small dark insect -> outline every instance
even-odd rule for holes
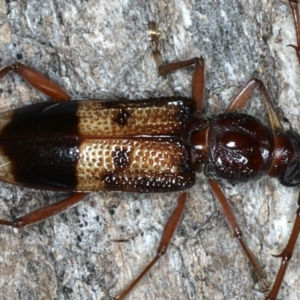
[[[195,175],[202,165],[211,188],[221,207],[222,213],[260,279],[264,280],[266,276],[259,263],[243,240],[241,230],[230,206],[216,179],[224,179],[234,182],[253,180],[265,175],[277,178],[284,186],[297,186],[300,182],[300,136],[292,130],[284,131],[264,84],[259,79],[251,78],[229,104],[225,112],[210,119],[201,114],[204,86],[204,59],[195,57],[190,60],[161,65],[161,56],[159,50],[159,33],[154,22],[149,24],[153,56],[157,64],[159,75],[166,75],[176,70],[194,65],[194,70],[191,99],[181,98],[152,99],[140,101],[68,101],[72,98],[55,84],[36,71],[20,63],[8,66],[0,71],[0,78],[11,71],[21,76],[31,85],[54,100],[31,105],[1,114],[0,143],[0,162],[1,168],[0,179],[13,184],[40,189],[72,192],[71,196],[61,201],[39,209],[12,221],[0,219],[0,224],[19,228],[36,223],[65,210],[85,198],[88,192],[95,191],[154,192],[164,192],[186,190],[195,183]],[[183,213],[186,199],[186,191],[179,196],[177,205],[166,225],[155,257],[138,277],[114,299],[123,299],[166,251]],[[283,259],[274,284],[265,299],[276,299],[297,239],[300,228],[300,209],[298,209],[294,226],[287,246],[278,257]],[[267,127],[258,119],[242,112],[251,97],[253,91],[257,88],[262,92],[272,128]],[[289,0],[293,13],[297,35],[297,45],[293,46],[300,62],[300,24],[297,0]],[[300,204],[300,192],[297,204]]]

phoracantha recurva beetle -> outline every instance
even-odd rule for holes
[[[224,179],[234,182],[253,180],[265,175],[277,178],[283,185],[292,186],[299,185],[300,179],[299,166],[300,136],[292,130],[284,131],[264,84],[260,80],[253,78],[249,80],[228,106],[225,113],[209,118],[201,114],[204,85],[204,62],[201,57],[170,64],[161,64],[159,49],[159,32],[151,22],[150,31],[153,55],[157,63],[160,76],[191,65],[195,66],[192,88],[192,99],[178,98],[153,99],[140,101],[64,101],[72,98],[55,84],[36,71],[19,63],[6,67],[0,71],[0,78],[10,71],[17,73],[31,85],[55,101],[35,104],[1,114],[0,141],[0,158],[1,170],[0,179],[7,182],[32,188],[74,192],[71,196],[57,203],[41,208],[13,221],[0,220],[1,225],[21,227],[36,223],[62,211],[84,199],[89,191],[162,192],[184,190],[194,185],[196,172],[203,166],[213,193],[220,204],[223,215],[239,241],[246,255],[260,279],[265,279],[265,274],[257,260],[242,239],[242,233],[228,202],[216,179]],[[179,198],[178,203],[165,228],[156,256],[135,281],[114,299],[123,299],[167,249],[184,209],[186,194],[184,191]],[[275,282],[265,299],[276,299],[297,239],[300,227],[300,214],[298,210],[294,227],[288,244],[280,255],[282,262]],[[256,118],[242,113],[253,91],[258,88],[262,92],[271,124],[270,129]],[[297,0],[289,0],[293,13],[297,35],[297,46],[293,46],[300,62],[300,24]]]

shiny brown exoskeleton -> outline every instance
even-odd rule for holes
[[[201,114],[204,85],[204,60],[199,58],[163,65],[158,48],[160,34],[154,23],[150,23],[150,33],[153,53],[160,75],[165,75],[178,69],[195,65],[192,88],[192,99],[178,98],[153,99],[137,101],[126,100],[117,102],[104,100],[78,101],[66,101],[72,98],[52,82],[36,71],[19,63],[6,67],[0,71],[0,78],[11,71],[20,75],[30,84],[54,100],[50,102],[35,104],[0,114],[0,180],[19,185],[41,189],[69,191],[74,193],[69,197],[46,207],[41,208],[13,221],[0,220],[0,224],[16,227],[22,227],[38,222],[64,210],[80,201],[91,191],[162,192],[184,190],[195,184],[195,173],[203,169],[214,194],[220,205],[224,217],[238,239],[246,255],[261,280],[266,277],[259,263],[242,239],[242,234],[232,210],[216,179],[225,179],[235,183],[256,179],[265,175],[277,178],[283,185],[294,186],[300,184],[300,136],[292,130],[284,131],[264,85],[260,80],[253,78],[248,81],[238,94],[230,103],[225,113],[209,118]],[[156,256],[138,277],[114,299],[123,299],[134,287],[160,257],[165,253],[183,213],[186,197],[185,191],[178,199],[178,204],[165,227]],[[299,208],[289,242],[280,255],[282,262],[274,284],[265,299],[276,299],[297,239],[300,228],[300,211]],[[258,119],[242,112],[257,87],[262,92],[272,128],[269,128]],[[297,46],[293,46],[300,62],[300,24],[297,0],[290,0],[297,34]],[[298,202],[300,206],[300,193]]]
[[[192,100],[186,99],[160,99],[158,100],[132,101],[63,101],[59,103],[48,102],[35,104],[2,114],[3,118],[8,121],[2,124],[0,140],[1,165],[5,165],[0,174],[0,179],[12,183],[41,189],[73,191],[99,191],[162,192],[169,190],[181,190],[189,187],[194,184],[195,176],[191,163],[187,141],[194,115],[194,104]]]

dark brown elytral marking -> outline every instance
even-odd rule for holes
[[[131,151],[125,147],[119,148],[121,147],[116,147],[112,152],[111,154],[114,162],[114,165],[117,170],[120,169],[125,169],[129,167],[130,165],[130,161]]]
[[[112,118],[114,122],[118,124],[118,125],[122,127],[127,125],[128,119],[130,118],[131,114],[125,109],[119,109],[119,112],[118,110],[117,116]]]

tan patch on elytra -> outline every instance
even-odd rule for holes
[[[171,134],[176,132],[182,128],[183,122],[178,117],[181,108],[176,103],[172,104],[157,106],[150,106],[152,105],[141,107],[126,107],[126,109],[118,107],[114,108],[105,107],[105,105],[98,101],[82,101],[79,105],[77,112],[77,115],[79,119],[79,130],[81,135],[92,135],[117,136],[126,135],[149,134]]]
[[[1,132],[7,124],[11,122],[13,113],[12,109],[11,111],[7,111],[0,114],[0,135],[1,133]]]
[[[179,167],[184,159],[183,156],[185,152],[184,147],[177,143],[168,141],[150,140],[120,139],[88,139],[83,141],[80,147],[80,156],[77,165],[77,175],[78,183],[77,190],[105,190],[105,174],[116,174],[119,172],[126,172],[130,177],[130,173],[140,174],[146,177],[149,174],[157,174],[162,173],[177,174],[179,171]]]
[[[17,182],[16,182],[13,175],[13,171],[11,167],[11,162],[3,152],[0,146],[0,180],[12,183],[19,183]],[[1,113],[0,124],[0,134],[1,136],[1,131],[5,128],[7,124],[11,122],[13,111],[9,111]]]
[[[11,162],[3,153],[1,149],[0,150],[0,180],[12,183],[19,183],[17,182],[16,182],[13,175],[13,171],[11,167]]]

